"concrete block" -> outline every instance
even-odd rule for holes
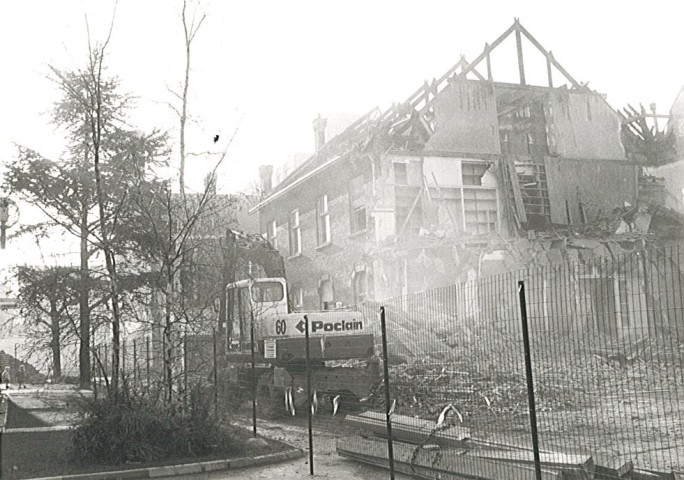
[[[207,472],[212,471],[222,470],[230,468],[230,460],[217,460],[215,461],[203,462],[201,465],[203,471]]]
[[[246,457],[248,458],[241,458],[235,459],[230,461],[230,468],[242,468],[254,465],[255,460],[260,457],[256,457],[252,458]]]
[[[175,466],[165,466],[161,467],[157,467],[149,469],[149,477],[154,478],[168,476],[172,476],[176,475],[175,470]]]

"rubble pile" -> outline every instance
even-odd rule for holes
[[[407,365],[399,365],[390,369],[391,398],[396,399],[396,412],[426,418],[435,418],[447,403],[453,404],[457,415],[464,421],[474,416],[488,415],[494,420],[493,414],[514,417],[524,417],[527,413],[528,400],[524,372],[517,367],[480,370],[474,362],[453,359],[439,364],[417,361]],[[546,375],[536,381],[537,404],[540,411],[562,411],[575,409],[580,407],[585,392],[583,387],[568,382],[566,378],[558,375]],[[374,390],[373,397],[380,402],[384,395],[384,385],[380,384]]]
[[[392,433],[393,466],[395,470],[419,478],[475,478],[485,480],[532,480],[536,479],[534,450],[527,443],[500,436],[494,439],[483,439],[472,435],[469,429],[457,425],[421,420],[393,413],[391,417]],[[674,479],[674,474],[638,469],[631,459],[587,455],[539,448],[539,453],[542,480],[590,480],[597,479],[665,480]],[[346,415],[345,425],[357,430],[358,434],[339,438],[337,445],[337,454],[353,460],[390,469],[385,413],[366,412],[359,415]]]

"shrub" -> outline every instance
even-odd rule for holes
[[[211,402],[199,384],[193,388],[184,411],[181,403],[164,404],[156,391],[136,392],[124,386],[120,391],[96,398],[84,398],[79,405],[79,418],[75,427],[72,461],[79,463],[119,464],[201,456],[213,453],[226,453],[233,449],[227,431],[222,429],[211,413]]]

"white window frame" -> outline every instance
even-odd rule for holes
[[[304,289],[300,286],[294,286],[293,289],[292,296],[293,308],[299,310],[303,309],[304,303]]]
[[[359,267],[356,267],[352,275],[352,287],[354,298],[354,302],[358,304],[362,303],[368,299],[369,291],[369,277],[368,270],[363,266]],[[359,279],[363,277],[364,288],[362,292],[358,290]]]
[[[267,239],[276,250],[278,248],[277,235],[277,225],[276,220],[272,220],[267,223]]]
[[[350,219],[350,233],[353,235],[365,231],[368,227],[368,219],[365,201],[363,195],[363,175],[358,175],[358,176],[349,181],[349,197]],[[363,216],[359,215],[359,218],[363,217],[363,226],[361,226],[357,220],[357,212],[359,212],[363,209]]]
[[[332,241],[331,234],[331,230],[329,208],[328,195],[325,194],[318,198],[316,207],[317,217],[317,236],[318,246],[328,245]]]
[[[290,252],[290,256],[300,255],[302,252],[301,227],[300,220],[300,213],[298,209],[296,209],[291,212],[290,216],[289,231]]]
[[[392,171],[394,179],[394,185],[409,185],[409,180],[408,165],[406,162],[396,161],[393,164],[393,171]],[[403,169],[402,175],[403,177],[400,183],[397,173],[397,168]]]

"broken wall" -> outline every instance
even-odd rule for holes
[[[620,139],[620,121],[618,116],[599,95],[592,93],[576,93],[556,89],[549,92],[544,105],[545,114],[547,119],[547,138],[549,154],[569,158],[626,160],[626,156]]]
[[[425,151],[441,151],[467,153],[500,154],[500,149],[496,102],[493,85],[487,82],[464,80],[458,80],[451,83],[436,96],[432,103],[434,111],[436,127],[434,133],[425,145]]]
[[[616,208],[622,206],[627,202],[633,205],[636,203],[638,190],[638,167],[627,163],[612,161],[595,161],[553,157],[546,157],[545,162],[548,192],[551,210],[551,222],[560,225],[577,224],[589,222],[606,215]]]
[[[665,199],[665,206],[684,213],[684,159],[676,162],[656,167],[644,167],[645,173],[664,178],[666,192]]]

